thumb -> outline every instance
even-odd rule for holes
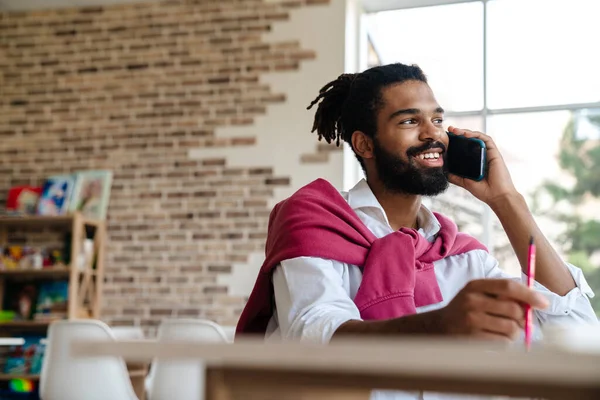
[[[448,177],[448,181],[453,184],[464,188],[465,186],[465,178],[463,178],[453,174],[449,174]]]

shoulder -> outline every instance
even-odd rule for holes
[[[294,210],[305,208],[314,211],[316,207],[321,209],[326,208],[330,205],[338,205],[342,203],[346,203],[347,193],[344,198],[344,193],[335,188],[331,183],[324,179],[319,178],[300,188],[289,197],[275,205],[272,215],[273,214]]]
[[[337,189],[328,181],[321,178],[315,180],[297,190],[289,199],[303,200],[327,197],[340,197],[341,192]]]

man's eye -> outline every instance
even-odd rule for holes
[[[416,120],[414,119],[406,119],[408,120],[404,120],[400,122],[401,125],[405,125],[409,124],[416,123]]]
[[[442,119],[444,118],[437,118],[432,121],[436,124],[442,124],[444,120]]]

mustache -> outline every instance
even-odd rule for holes
[[[446,153],[446,147],[443,143],[439,142],[432,142],[416,147],[410,147],[407,151],[407,155],[411,157],[428,150],[434,149],[438,149],[442,151],[442,153]]]

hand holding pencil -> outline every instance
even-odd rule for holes
[[[486,339],[512,341],[521,335],[527,322],[527,309],[544,309],[549,305],[546,297],[536,292],[520,282],[510,279],[482,279],[469,282],[454,298],[447,306],[434,312],[439,314],[440,333],[481,338]]]

